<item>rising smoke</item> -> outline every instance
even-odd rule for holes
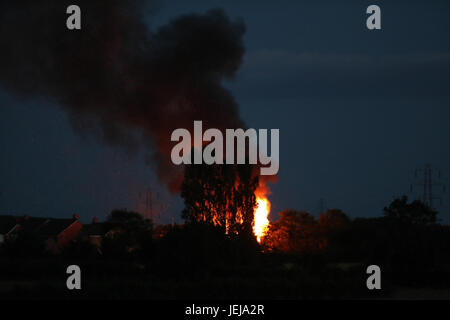
[[[222,10],[213,10],[201,15],[197,14],[182,15],[156,30],[150,30],[151,16],[147,15],[150,2],[139,0],[79,0],[75,2],[82,9],[82,29],[74,31],[66,29],[66,8],[73,2],[65,1],[1,1],[0,6],[0,85],[2,89],[25,98],[44,97],[54,99],[67,110],[75,130],[81,132],[98,132],[105,143],[132,149],[143,147],[156,165],[159,179],[167,185],[172,192],[177,192],[182,180],[182,168],[172,165],[170,158],[170,134],[176,128],[191,128],[194,120],[202,120],[205,128],[234,128],[245,127],[239,116],[237,104],[229,91],[222,86],[222,80],[233,77],[240,66],[244,52],[242,37],[246,26],[240,21],[231,21]]]

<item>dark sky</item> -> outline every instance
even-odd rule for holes
[[[164,1],[154,16],[148,16],[149,26],[155,29],[177,15],[194,12],[202,13],[212,8],[222,7],[231,18],[242,18],[246,25],[244,62],[236,78],[225,85],[233,92],[240,106],[242,117],[251,128],[280,128],[280,165],[279,180],[272,188],[271,202],[274,213],[287,208],[307,210],[317,216],[319,209],[319,199],[323,198],[327,207],[340,208],[352,216],[378,216],[393,197],[409,192],[409,186],[414,180],[414,169],[428,163],[442,170],[444,178],[450,176],[450,40],[450,1],[224,1],[180,1]],[[0,89],[0,213],[66,217],[77,211],[83,221],[89,221],[93,215],[103,219],[111,209],[124,207],[145,211],[146,190],[153,189],[153,209],[162,211],[160,223],[179,219],[183,203],[178,196],[170,196],[157,182],[152,167],[146,164],[142,155],[128,155],[121,150],[106,146],[94,139],[73,132],[67,114],[48,98],[22,100]],[[369,4],[378,4],[382,11],[382,30],[370,31],[365,28],[365,10]],[[447,193],[438,209],[444,222],[450,223],[450,198]],[[411,196],[421,195],[418,186]]]

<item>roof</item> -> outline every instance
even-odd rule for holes
[[[36,231],[41,235],[48,237],[51,237],[56,236],[62,232],[77,220],[75,219],[55,219],[51,218],[53,219],[47,219],[47,221],[39,226]]]
[[[19,231],[22,232],[36,232],[39,228],[39,227],[45,223],[49,220],[48,218],[32,217],[22,217],[18,219],[18,223],[20,226]]]
[[[59,234],[67,228],[78,219],[70,219],[48,218],[34,217],[24,216],[20,217],[8,216],[0,216],[0,232],[5,234],[11,230],[16,225],[20,226],[13,232],[21,232],[34,233],[40,236],[49,237],[57,236]]]
[[[7,234],[17,223],[17,217],[7,215],[3,215],[1,216],[0,217],[0,234]]]

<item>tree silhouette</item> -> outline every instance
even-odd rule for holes
[[[348,217],[342,210],[338,209],[328,209],[325,213],[321,214],[318,219],[318,223],[322,230],[326,233],[332,232],[340,229],[346,225],[351,221]]]
[[[185,205],[182,216],[188,223],[197,222],[209,223],[220,228],[225,232],[229,234],[242,234],[251,233],[253,220],[253,212],[256,205],[255,191],[258,184],[258,178],[252,175],[252,165],[203,165],[190,165],[186,166],[184,179],[181,192]]]
[[[281,219],[271,224],[268,234],[264,240],[265,245],[274,250],[293,253],[304,253],[314,251],[321,246],[318,232],[317,223],[312,215],[304,211],[286,210],[279,213]]]
[[[107,255],[126,255],[132,253],[140,253],[146,255],[150,253],[152,246],[152,236],[153,224],[151,220],[143,218],[139,213],[124,209],[119,210],[113,210],[108,217],[106,222],[109,226],[110,230],[103,241],[103,252]]]
[[[437,212],[419,200],[415,200],[408,204],[408,199],[405,195],[400,198],[395,199],[390,203],[389,207],[384,207],[384,214],[387,218],[404,223],[409,223],[413,224],[426,225],[436,223],[437,219]]]

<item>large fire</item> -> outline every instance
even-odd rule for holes
[[[269,223],[268,216],[270,212],[270,202],[265,196],[257,195],[257,206],[254,213],[254,222],[253,231],[256,237],[258,242],[260,243],[262,238],[266,235],[268,229]]]

